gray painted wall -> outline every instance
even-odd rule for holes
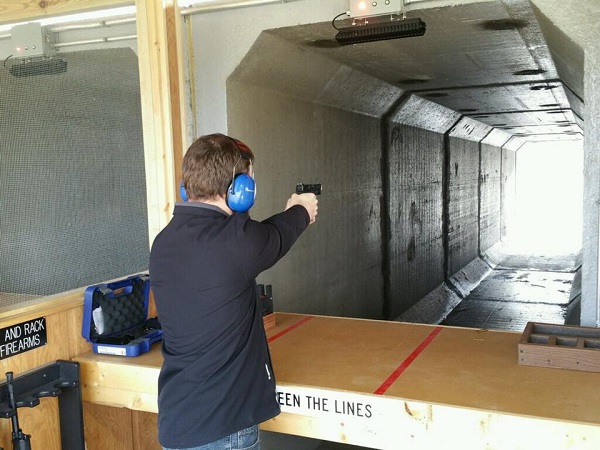
[[[253,45],[263,30],[305,23],[329,21],[338,14],[348,9],[348,0],[303,0],[288,2],[284,4],[267,5],[249,8],[229,9],[225,11],[194,15],[190,17],[193,37],[194,67],[196,84],[192,92],[194,103],[198,106],[196,120],[197,135],[217,132],[227,132],[228,120],[226,81]]]
[[[585,83],[586,88],[585,97],[586,112],[585,116],[584,183],[583,239],[582,246],[583,252],[581,308],[581,325],[600,327],[600,274],[599,270],[600,250],[600,90],[591,87],[600,85],[600,47],[596,39],[596,46],[586,51],[586,60]],[[600,39],[599,32],[595,38]]]
[[[565,0],[558,2],[551,0],[532,0],[537,8],[536,13],[541,19],[546,40],[554,45],[555,50],[553,57],[562,75],[570,77],[570,88],[579,94],[577,98],[569,98],[577,111],[577,103],[585,103],[584,121],[584,186],[583,219],[581,299],[581,325],[600,327],[600,293],[599,288],[600,230],[600,94],[596,88],[600,80],[600,30],[595,26],[589,24],[598,18],[598,2],[592,1]]]

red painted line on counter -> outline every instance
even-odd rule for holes
[[[412,363],[419,355],[432,341],[440,332],[442,329],[442,327],[436,327],[421,343],[384,382],[373,394],[379,395],[383,395],[389,388],[400,376]]]
[[[268,339],[268,343],[270,343],[275,340],[284,335],[314,318],[314,316],[308,316],[297,322],[285,329],[274,335],[269,338]]]

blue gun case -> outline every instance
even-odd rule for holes
[[[150,350],[152,344],[162,339],[163,334],[158,318],[148,318],[148,305],[150,289],[149,276],[141,274],[129,277],[125,279],[105,284],[100,284],[87,287],[85,291],[82,330],[82,336],[91,342],[95,353],[125,356],[129,357],[137,356]]]

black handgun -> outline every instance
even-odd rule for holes
[[[297,183],[296,188],[296,194],[310,193],[314,193],[316,195],[320,195],[321,193],[322,187],[321,183],[315,184]]]

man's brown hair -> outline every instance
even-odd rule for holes
[[[210,199],[221,196],[226,196],[226,192],[235,174],[248,172],[250,165],[254,158],[250,149],[240,142],[241,148],[234,139],[222,134],[203,135],[191,144],[183,159],[183,181],[188,198],[197,200]]]

